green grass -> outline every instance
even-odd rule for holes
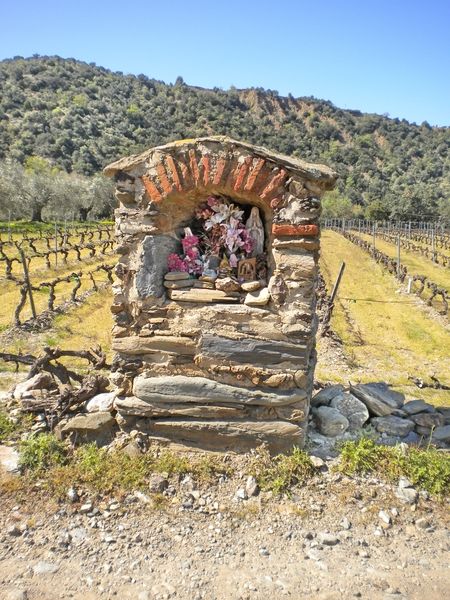
[[[52,434],[42,434],[35,436],[31,436],[20,444],[20,464],[23,469],[36,472],[40,474],[44,473],[53,467],[64,464],[67,460],[68,450],[66,445],[59,441]]]
[[[95,494],[120,496],[138,490],[147,490],[151,475],[157,473],[177,479],[188,474],[198,483],[207,487],[217,482],[219,476],[233,477],[236,466],[219,455],[203,454],[190,455],[152,448],[145,454],[131,455],[119,450],[110,452],[93,444],[87,444],[74,449],[66,443],[60,442],[52,434],[41,434],[29,438],[20,444],[20,462],[23,474],[12,488],[7,482],[1,482],[0,491],[5,494],[21,493],[25,496],[39,481],[39,487],[49,496],[58,500],[64,499],[69,488],[75,486]],[[340,462],[337,469],[349,476],[375,474],[385,481],[396,483],[400,476],[406,476],[417,488],[426,490],[435,496],[443,498],[450,494],[450,455],[430,447],[426,449],[395,447],[377,445],[374,440],[364,437],[356,441],[346,442],[340,447]],[[288,453],[271,456],[267,450],[260,448],[256,454],[247,458],[245,464],[239,461],[239,471],[254,475],[261,489],[277,495],[290,493],[296,487],[306,484],[309,479],[318,473],[307,453],[297,447]],[[154,504],[162,508],[165,502],[155,494]]]
[[[312,464],[309,455],[301,449],[296,447],[288,454],[280,454],[272,457],[267,450],[260,449],[250,466],[250,472],[253,474],[262,490],[272,491],[276,495],[283,493],[289,493],[290,488],[296,485],[303,483],[317,472]]]
[[[32,415],[26,414],[21,415],[17,420],[11,420],[7,413],[0,409],[0,443],[7,441],[16,441],[22,433],[29,430],[33,420]]]
[[[0,411],[0,443],[4,441],[9,438],[15,429],[15,425],[4,412]]]
[[[394,482],[398,480],[400,476],[405,476],[416,486],[427,491],[436,496],[448,496],[450,492],[450,456],[446,453],[433,448],[421,449],[410,447],[405,449],[399,446],[394,447],[378,445],[371,439],[362,438],[357,441],[346,442],[341,448],[341,459],[338,470],[348,475],[375,473],[383,479]]]
[[[210,483],[221,474],[232,475],[232,469],[220,456],[202,455],[188,458],[185,454],[178,454],[168,451],[152,451],[136,456],[130,456],[122,451],[110,452],[93,444],[86,444],[74,450],[65,443],[58,441],[52,434],[42,434],[25,440],[20,446],[20,463],[24,473],[22,487],[27,488],[38,479],[43,487],[50,495],[59,499],[64,497],[70,486],[81,486],[96,493],[120,495],[131,491],[148,489],[149,478],[154,473],[163,473],[167,476],[180,476],[190,473],[196,481],[206,484]]]

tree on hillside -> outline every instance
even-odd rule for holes
[[[362,213],[361,207],[354,205],[348,197],[341,196],[337,190],[333,190],[333,191],[326,193],[322,201],[322,217],[326,219],[336,218],[347,219],[358,218]]]

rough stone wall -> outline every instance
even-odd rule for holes
[[[307,420],[316,358],[315,351],[315,287],[319,246],[320,199],[324,191],[334,186],[337,175],[325,166],[309,164],[226,138],[218,137],[176,142],[119,160],[105,169],[105,173],[115,177],[117,184],[116,232],[120,259],[117,266],[112,309],[114,315],[113,348],[117,353],[114,377],[120,393],[115,402],[121,427],[145,430],[151,437],[203,448],[242,451],[266,442],[273,451],[280,451],[302,443]],[[173,300],[164,285],[168,255],[179,247],[181,230],[191,221],[196,206],[210,194],[224,194],[244,205],[258,206],[263,218],[268,258],[267,304],[254,305],[235,299],[218,302]]]

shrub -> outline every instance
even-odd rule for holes
[[[51,434],[42,434],[35,437],[31,437],[20,444],[20,464],[23,469],[37,472],[41,472],[55,466],[64,464],[67,460],[68,449],[65,444],[59,441]]]
[[[255,477],[261,489],[271,491],[276,494],[280,494],[289,490],[294,485],[305,482],[308,478],[312,477],[316,470],[312,463],[308,454],[295,446],[290,454],[280,454],[272,457],[266,449],[259,449],[257,456],[251,465],[250,470]]]
[[[338,469],[348,475],[374,473],[390,481],[395,481],[402,475],[406,477],[414,484],[437,496],[444,496],[450,494],[450,455],[433,448],[422,449],[413,447],[405,449],[399,445],[394,447],[378,445],[372,440],[365,438],[344,443],[341,450],[341,461]]]
[[[14,432],[15,428],[14,424],[5,413],[0,411],[0,443],[6,439]]]

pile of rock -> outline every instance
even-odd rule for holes
[[[119,389],[95,394],[67,413],[54,430],[60,439],[71,438],[75,443],[94,442],[101,445],[110,444],[119,432],[138,431],[152,439],[165,440],[166,429],[174,426],[167,419],[168,414],[177,414],[184,429],[190,428],[190,435],[200,442],[211,441],[198,419],[200,413],[223,420],[238,416],[248,408],[231,405],[214,406],[214,399],[223,397],[229,386],[215,382],[206,389],[213,405],[198,407],[195,403],[195,394],[206,383],[198,378],[178,376],[154,378],[136,377],[133,397],[121,395]],[[385,383],[366,383],[345,387],[339,384],[327,386],[312,396],[308,436],[312,453],[324,457],[331,453],[337,441],[357,438],[364,432],[383,444],[405,443],[418,446],[431,444],[442,449],[450,448],[450,407],[435,407],[421,399],[405,401],[404,395],[392,389]],[[35,414],[35,421],[29,431],[34,434],[48,430],[49,424],[46,414],[57,406],[58,394],[53,379],[46,373],[41,373],[16,385],[6,400],[9,414],[13,418],[23,411]],[[280,420],[278,429],[269,430],[264,422],[252,421],[252,438],[268,443],[273,452],[287,451],[297,432],[288,420]],[[233,419],[232,424],[235,439],[239,437],[239,443],[230,444],[227,438],[231,430],[228,423],[226,431],[214,434],[214,450],[247,452],[252,446],[252,440],[246,438],[238,420]],[[287,391],[274,389],[266,397],[267,401],[280,401]],[[255,392],[247,390],[239,394],[239,402],[252,404]],[[160,399],[161,389],[165,389],[165,396]],[[155,378],[159,385],[154,388]]]
[[[368,383],[366,384],[350,385],[348,389],[339,384],[326,387],[314,395],[311,402],[312,411],[310,439],[318,445],[326,445],[324,438],[334,438],[343,437],[348,439],[360,434],[363,428],[370,432],[382,442],[390,444],[400,442],[418,445],[432,443],[439,447],[446,448],[450,446],[450,407],[435,407],[423,400],[418,399],[405,402],[405,395],[393,390],[385,383]]]
[[[214,302],[241,302],[250,306],[263,306],[269,303],[270,293],[265,280],[240,281],[233,276],[221,277],[213,277],[206,275],[202,275],[197,279],[184,272],[170,272],[165,274],[164,281],[164,286],[168,291],[168,295],[172,300],[203,303]]]

